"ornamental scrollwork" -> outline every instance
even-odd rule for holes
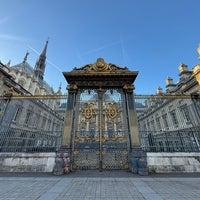
[[[118,117],[120,113],[120,109],[116,107],[116,103],[114,102],[108,102],[110,103],[106,103],[106,114],[107,118],[109,118],[113,120]]]
[[[96,116],[96,104],[92,102],[85,102],[83,105],[82,110],[82,114],[84,118],[88,120]]]
[[[103,58],[98,58],[96,62],[95,63],[86,65],[80,68],[74,68],[74,71],[80,71],[82,70],[88,72],[110,72],[118,70],[123,70],[128,71],[128,68],[126,67],[123,68],[110,63],[106,63]]]

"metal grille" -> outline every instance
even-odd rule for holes
[[[124,148],[125,149],[121,149],[117,148],[118,149],[112,149],[104,150],[103,153],[103,169],[128,169],[128,150]]]
[[[95,169],[99,168],[99,151],[94,149],[89,149],[85,148],[87,149],[83,149],[75,150],[73,153],[73,159],[74,157],[73,164],[73,169]]]
[[[61,132],[54,132],[55,136],[54,134],[53,136],[51,132],[43,131],[33,131],[25,129],[13,128],[5,128],[1,127],[0,133],[1,137],[0,144],[0,151],[3,152],[55,152],[59,147],[60,149],[61,139]]]
[[[189,96],[140,96],[135,95],[135,104],[138,122],[139,134],[141,146],[145,151],[156,152],[200,152],[200,99],[196,98],[195,100]]]
[[[18,96],[10,98],[0,97],[0,151],[9,152],[31,152],[54,151],[60,147],[61,143],[65,118],[67,96],[29,97]],[[145,151],[162,152],[186,152],[199,151],[200,147],[200,101],[198,97],[194,99],[189,96],[149,96],[135,95],[135,105],[141,146]],[[102,138],[101,149],[106,153],[102,155],[103,167],[105,163],[107,169],[115,168],[124,166],[119,164],[120,162],[115,155],[123,155],[123,152],[130,149],[129,132],[127,122],[127,115],[125,105],[125,98],[122,91],[116,89],[110,90],[104,90],[103,101],[101,109],[102,113]],[[95,158],[95,161],[88,159],[87,165],[91,168],[97,168],[96,162],[100,159],[97,151],[100,151],[100,125],[99,114],[100,110],[98,92],[95,90],[81,90],[78,95],[74,112],[73,137],[72,139],[73,143],[72,150],[79,153],[78,160],[74,155],[74,161],[78,161],[85,160],[87,153],[89,158]],[[88,155],[88,151],[91,151],[92,156]],[[124,155],[124,164],[127,157]]]
[[[63,131],[64,120],[65,116],[66,108],[66,104],[67,96],[42,96],[38,97],[26,96],[16,96],[11,98],[0,97],[0,151],[3,152],[54,152],[60,148]]]
[[[110,90],[104,90],[102,98],[99,96],[98,91],[94,90],[86,90],[88,89],[79,91],[78,98],[81,101],[77,101],[76,105],[75,114],[74,125],[73,152],[73,165],[74,169],[93,169],[97,168],[110,169],[127,169],[128,164],[128,153],[129,143],[127,125],[127,116],[123,97],[123,93],[116,89]]]

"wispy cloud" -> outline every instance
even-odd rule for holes
[[[40,53],[35,49],[29,45],[27,45],[29,49],[30,49],[35,53],[38,55],[40,55]]]
[[[121,41],[115,41],[117,42],[110,43],[95,49],[88,51],[81,55],[83,56],[91,54],[96,52],[103,51],[101,50],[109,48],[117,44],[120,44]]]
[[[58,70],[59,72],[63,72],[62,71],[57,65],[50,61],[51,60],[46,59],[48,63]]]
[[[24,38],[13,35],[7,34],[0,34],[0,38],[1,40],[5,40],[18,41],[25,41],[25,39]]]

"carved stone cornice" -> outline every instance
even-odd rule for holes
[[[125,84],[123,88],[126,93],[133,93],[133,91],[135,88],[133,85],[129,84]]]
[[[74,93],[75,92],[79,89],[78,88],[76,84],[69,84],[68,86],[67,84],[67,88],[68,92]]]
[[[98,58],[96,62],[92,64],[88,64],[82,67],[78,68],[74,68],[73,71],[84,71],[88,73],[105,72],[111,72],[119,70],[122,71],[128,71],[128,68],[125,67],[123,68],[120,67],[110,63],[106,63],[103,58]]]
[[[99,58],[95,63],[86,65],[80,68],[75,68],[70,72],[63,72],[63,74],[66,80],[69,84],[73,84],[77,85],[78,89],[80,87],[98,87],[96,88],[103,87],[101,88],[108,87],[122,87],[126,84],[133,84],[139,72],[135,71],[131,71],[126,68],[119,67],[113,64],[107,63],[101,58]]]

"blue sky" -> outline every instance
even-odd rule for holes
[[[65,71],[71,71],[73,67],[78,67],[95,62],[97,58],[102,57],[106,62],[115,64],[122,67],[127,67],[132,71],[139,71],[135,84],[137,94],[155,94],[157,87],[160,86],[165,90],[165,79],[169,76],[174,79],[175,84],[179,79],[179,72],[178,67],[181,62],[188,65],[190,71],[198,62],[196,49],[200,42],[200,0],[0,0],[0,59],[3,63],[7,63],[11,58],[11,66],[22,62],[27,51],[29,51],[28,63],[34,66],[40,52],[41,52],[47,39],[49,38],[49,44],[47,52],[47,59],[45,75],[45,79],[56,91],[59,86],[61,81],[64,92],[67,84],[62,74]]]

